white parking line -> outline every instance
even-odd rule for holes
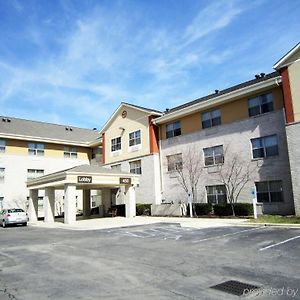
[[[300,235],[292,238],[290,238],[281,242],[270,245],[266,247],[260,248],[259,251],[263,251],[277,246],[288,242],[296,239],[300,238]]]
[[[230,233],[218,236],[206,238],[204,239],[192,241],[192,243],[196,243],[205,241],[210,240],[216,239],[224,237],[231,236],[246,232],[262,229],[267,227],[263,226],[259,226],[261,227],[257,227],[249,229],[238,231],[239,232]]]

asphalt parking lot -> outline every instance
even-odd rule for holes
[[[300,299],[300,229],[267,227],[263,226],[253,227],[231,227],[198,229],[181,227],[175,224],[157,224],[151,225],[100,230],[78,231],[32,227],[12,227],[0,230],[0,299],[38,300],[49,299],[150,299],[154,298],[159,299],[240,299],[236,296],[210,287],[229,280],[233,280],[261,287],[259,291],[254,292],[247,290],[241,298],[248,299]]]

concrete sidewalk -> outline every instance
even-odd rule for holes
[[[47,223],[40,221],[36,223],[29,223],[29,226],[34,226],[46,228],[57,228],[73,230],[94,230],[125,227],[144,225],[163,223],[168,223],[179,224],[183,227],[200,228],[224,227],[229,226],[250,226],[247,219],[213,219],[204,218],[164,217],[158,217],[136,216],[138,217],[130,218],[119,217],[109,218],[95,218],[89,219],[79,220],[71,224],[65,224],[61,222]],[[258,226],[262,226],[259,223]]]

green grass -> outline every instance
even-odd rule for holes
[[[262,223],[269,223],[286,224],[300,224],[300,217],[293,216],[289,216],[271,215],[263,215],[256,219],[251,219],[251,222]]]

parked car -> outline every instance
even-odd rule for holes
[[[0,223],[1,223],[3,228],[4,228],[8,225],[13,224],[20,224],[26,226],[27,226],[28,219],[28,215],[27,214],[23,209],[17,208],[12,208],[10,209],[3,209],[0,214]]]

